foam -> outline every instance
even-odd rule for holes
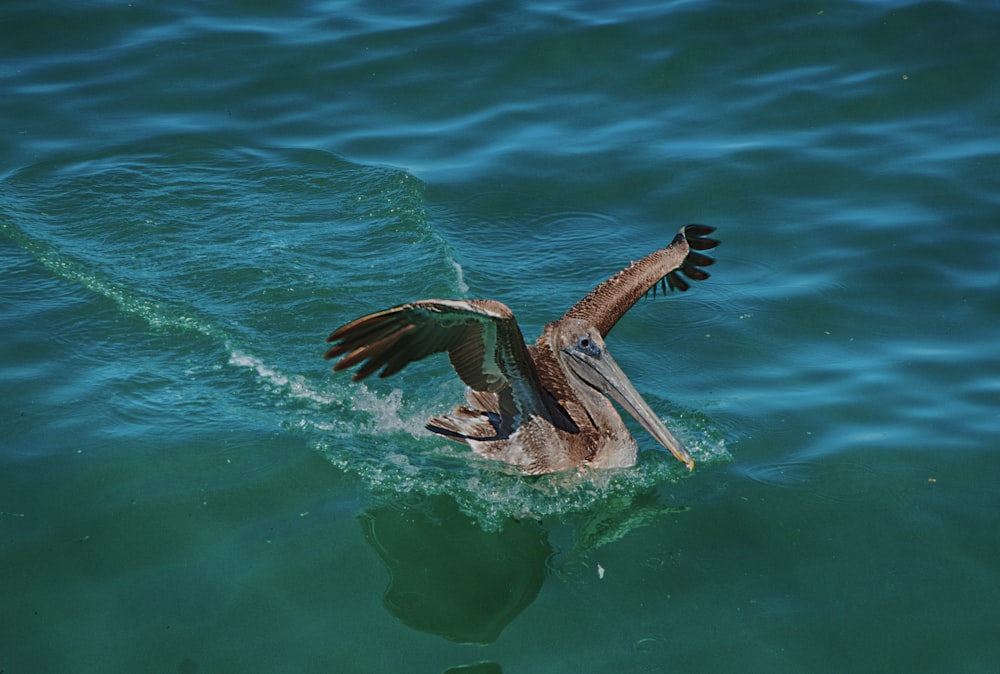
[[[287,375],[277,369],[266,364],[262,359],[239,349],[231,349],[228,362],[232,366],[251,370],[260,379],[273,388],[280,390],[292,399],[306,400],[322,405],[331,405],[341,402],[337,397],[323,392],[312,386],[305,377],[298,375]]]
[[[498,530],[508,519],[542,519],[589,512],[595,508],[603,508],[610,501],[629,503],[638,496],[659,486],[685,480],[691,473],[671,456],[659,450],[643,451],[636,466],[623,469],[601,470],[585,467],[553,474],[529,477],[521,475],[514,468],[478,457],[461,444],[425,434],[416,441],[407,428],[370,428],[347,437],[326,436],[316,439],[314,447],[342,470],[357,475],[374,494],[396,502],[445,494],[454,499],[460,509],[486,530]],[[689,431],[680,433],[697,464],[701,467],[730,459],[724,440]],[[391,396],[372,398],[402,421],[422,425],[423,417],[418,418],[395,405],[400,401],[395,390]]]

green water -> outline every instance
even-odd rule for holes
[[[446,672],[692,672],[993,671],[997,668],[1000,369],[995,334],[1000,315],[1000,151],[995,46],[1000,12],[990,3],[879,3],[728,5],[705,3],[384,6],[350,3],[174,5],[9,3],[0,11],[0,396],[0,672]],[[605,277],[664,244],[688,221],[719,227],[712,277],[685,293],[643,300],[614,328],[607,345],[644,398],[691,451],[698,465],[690,474],[636,425],[640,463],[623,471],[519,478],[421,430],[426,419],[460,402],[463,389],[444,358],[429,359],[388,380],[354,383],[321,359],[329,331],[355,316],[413,299],[488,297],[510,305],[529,340]]]

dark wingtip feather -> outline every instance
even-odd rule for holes
[[[718,239],[710,238],[707,235],[717,231],[715,227],[699,224],[690,224],[684,227],[684,234],[687,239],[690,248],[696,250],[708,250],[714,248],[719,245],[720,241]]]
[[[695,223],[685,225],[685,236],[689,237],[693,236],[697,237],[701,237],[716,231],[717,228],[713,226]]]
[[[691,263],[692,265],[701,266],[710,266],[715,263],[715,259],[694,251],[690,251],[686,261]]]
[[[690,284],[682,278],[675,272],[670,272],[665,278],[671,290],[678,290],[682,292],[686,291],[690,288]]]
[[[701,267],[711,266],[715,262],[714,258],[696,251],[711,250],[720,244],[719,240],[706,236],[716,231],[716,227],[700,224],[688,224],[675,237],[671,245],[686,240],[688,245],[689,251],[680,267],[664,276],[660,281],[652,286],[646,295],[651,291],[655,299],[658,285],[665,294],[668,287],[671,291],[676,290],[683,292],[689,290],[691,286],[685,278],[697,281],[708,279],[711,275]]]
[[[709,278],[710,274],[702,268],[714,264],[715,259],[697,251],[710,250],[719,245],[719,240],[706,237],[715,231],[716,227],[700,224],[689,224],[683,228],[683,234],[688,243],[689,251],[684,261],[678,269],[668,274],[665,278],[667,284],[671,290],[686,291],[692,286],[681,275],[695,281],[701,281]]]
[[[366,321],[366,317],[340,328],[330,336],[339,341],[328,350],[324,357],[328,359],[344,356],[333,366],[333,371],[339,371],[362,364],[352,378],[356,381],[366,378],[388,362],[394,359],[393,348],[413,331],[416,326],[393,320],[379,321]],[[401,364],[394,371],[401,369]]]
[[[688,265],[686,264],[681,266],[680,270],[687,278],[698,281],[709,279],[709,273],[693,265]]]

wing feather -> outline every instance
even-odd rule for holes
[[[700,268],[714,263],[712,258],[697,251],[710,250],[719,244],[718,240],[706,237],[716,229],[705,225],[692,224],[683,227],[668,246],[649,255],[619,272],[599,285],[564,314],[564,318],[582,318],[598,328],[602,336],[606,336],[622,316],[642,297],[664,279],[671,290],[687,291],[691,286],[680,274],[692,280],[703,280],[709,278],[709,273]]]
[[[326,359],[340,358],[333,369],[340,370],[360,365],[352,379],[361,380],[381,369],[379,377],[387,377],[398,372],[410,363],[440,352],[447,352],[453,367],[463,382],[474,390],[494,393],[516,384],[517,391],[538,390],[538,380],[533,361],[511,310],[501,303],[489,300],[424,300],[394,307],[359,318],[335,330],[326,340],[334,345],[325,354]]]

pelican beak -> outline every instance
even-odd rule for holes
[[[606,349],[601,349],[599,353],[586,353],[573,348],[568,348],[563,351],[571,357],[566,360],[577,375],[591,386],[612,398],[627,411],[664,447],[692,471],[694,462],[682,445],[665,426],[636,390],[627,377]]]

